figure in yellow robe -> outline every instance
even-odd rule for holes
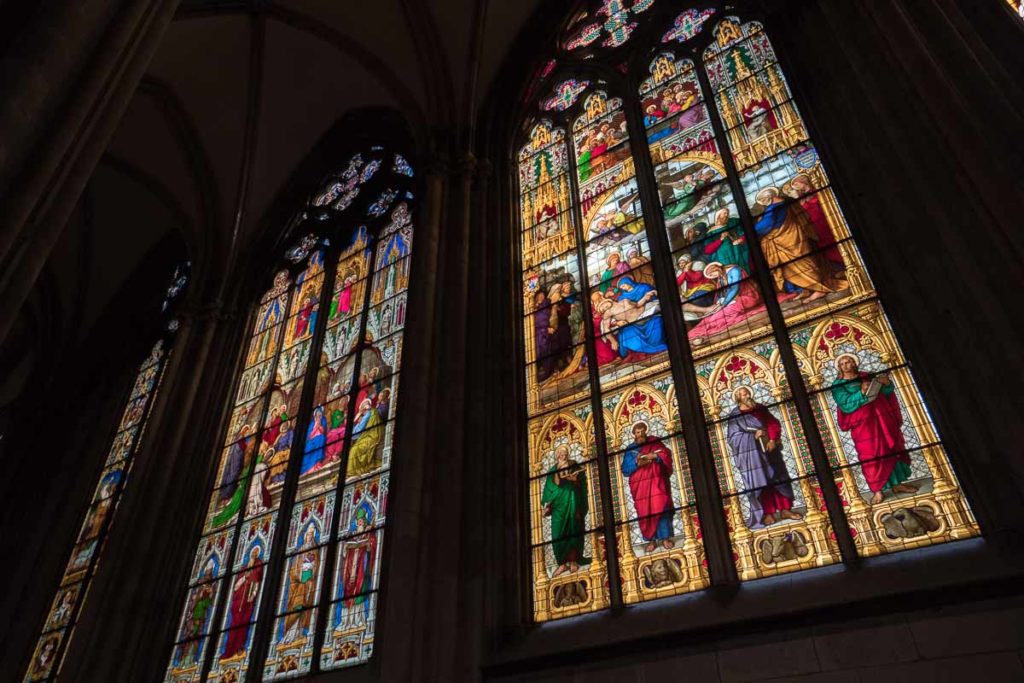
[[[828,265],[823,252],[815,252],[818,246],[818,234],[809,216],[798,202],[786,203],[778,188],[770,187],[759,192],[756,198],[757,205],[763,209],[754,226],[778,291],[797,295],[796,298],[820,299],[829,293],[846,289],[847,285]]]

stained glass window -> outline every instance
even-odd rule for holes
[[[300,229],[313,229],[284,253],[286,262],[256,306],[210,496],[209,507],[186,590],[166,682],[242,680],[249,674],[272,681],[365,662],[373,653],[390,469],[393,457],[400,365],[413,232],[408,189],[414,170],[406,158],[377,146],[353,157],[317,191],[299,217]]]
[[[1024,0],[1006,0],[1010,6],[1012,10],[1016,13],[1024,20]]]
[[[647,36],[629,44],[637,59],[607,50],[587,53],[586,59],[612,66],[585,82],[572,56],[549,69],[518,155],[527,458],[534,619],[541,621],[702,589],[711,581],[697,506],[724,516],[738,579],[752,579],[974,536],[980,532],[853,239],[825,169],[762,26],[704,8],[657,6],[640,19],[621,3],[606,3],[635,34]],[[584,17],[570,23],[568,51],[594,43],[606,29]],[[696,486],[692,472],[706,472],[704,486]]]
[[[59,672],[64,653],[72,636],[92,579],[98,569],[101,555],[149,419],[155,398],[158,393],[177,327],[177,320],[174,315],[189,279],[189,263],[176,268],[161,306],[165,330],[156,341],[135,375],[126,399],[120,419],[99,473],[93,495],[83,513],[83,521],[25,675],[24,681],[49,681],[55,679]]]

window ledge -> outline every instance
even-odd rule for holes
[[[748,631],[797,627],[835,619],[836,609],[841,606],[843,620],[879,612],[889,613],[1002,594],[1024,577],[1024,549],[979,538],[862,560],[861,567],[853,568],[837,565],[743,583],[734,591],[713,589],[626,607],[616,614],[609,611],[527,626],[489,654],[485,667],[490,674],[515,673],[558,663],[563,652],[591,650],[597,659],[609,652],[622,652],[618,646],[631,642],[630,652],[697,645]]]

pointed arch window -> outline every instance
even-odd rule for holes
[[[530,542],[534,619],[541,621],[703,589],[711,583],[753,579],[975,536],[979,530],[845,220],[833,187],[761,23],[722,15],[717,4],[637,3],[606,3],[587,3],[591,16],[619,9],[621,39],[598,41],[600,31],[578,17],[570,20],[555,62],[544,65],[516,160],[518,167]],[[730,550],[711,563],[708,533],[728,542]]]
[[[212,485],[208,510],[190,574],[166,681],[275,680],[364,662],[372,656],[391,465],[413,231],[411,213],[413,168],[402,154],[376,146],[353,156],[323,183],[296,218],[298,232],[311,232],[285,252],[283,265],[255,307]]]
[[[52,681],[58,676],[64,653],[71,639],[93,577],[98,569],[103,549],[143,437],[155,399],[160,389],[163,376],[179,324],[175,314],[189,280],[190,264],[186,262],[176,269],[168,286],[161,309],[163,329],[136,373],[124,404],[123,411],[98,478],[93,495],[84,513],[82,524],[25,675],[24,681]]]

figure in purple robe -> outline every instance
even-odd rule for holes
[[[732,453],[734,466],[741,474],[749,504],[749,511],[746,523],[751,530],[774,524],[781,519],[801,519],[802,515],[792,511],[794,496],[790,476],[782,454],[782,432],[780,422],[763,406],[754,401],[750,389],[745,386],[735,390],[734,397],[738,405],[729,415],[727,426],[727,439]]]

